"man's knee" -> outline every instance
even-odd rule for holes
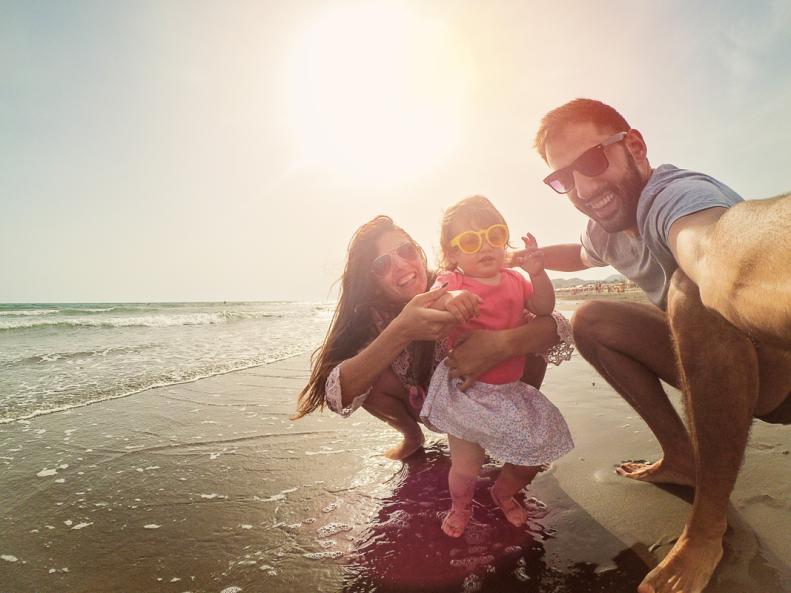
[[[668,291],[667,304],[667,313],[670,326],[677,330],[690,324],[697,326],[712,313],[702,304],[698,287],[679,267],[672,276]]]
[[[724,340],[726,336],[732,340],[742,333],[717,312],[706,307],[701,300],[700,292],[698,287],[679,267],[673,275],[669,287],[667,313],[669,322],[677,340],[680,334],[694,333],[692,334],[712,337],[719,336]]]
[[[680,303],[684,303],[688,301],[702,305],[700,298],[700,292],[698,286],[685,274],[681,268],[678,268],[671,278],[668,294],[668,307],[673,302]]]
[[[606,304],[599,301],[585,301],[575,311],[571,320],[571,324],[574,338],[577,348],[582,355],[587,358],[596,346],[602,339],[607,326],[606,320],[608,316],[608,312]]]

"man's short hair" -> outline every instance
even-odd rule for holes
[[[567,125],[573,123],[590,122],[599,128],[614,132],[628,131],[631,127],[622,115],[612,107],[600,101],[584,98],[577,98],[548,112],[542,119],[540,126],[536,134],[534,145],[536,149],[545,162],[547,161],[546,150],[546,143]]]

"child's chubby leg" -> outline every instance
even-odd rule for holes
[[[449,487],[452,500],[452,507],[442,524],[442,529],[449,537],[460,537],[464,532],[472,513],[472,503],[476,481],[485,457],[485,452],[479,445],[448,435],[450,447],[452,464],[449,474]]]
[[[540,469],[540,466],[522,466],[506,463],[490,491],[493,500],[500,508],[509,522],[515,526],[519,527],[525,524],[528,518],[527,511],[514,496],[518,492],[532,481]]]

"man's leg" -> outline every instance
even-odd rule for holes
[[[750,339],[718,314],[707,309],[701,303],[697,287],[679,269],[673,278],[669,295],[668,315],[677,351],[694,452],[696,476],[693,507],[683,532],[671,550],[661,563],[649,573],[638,588],[639,593],[699,593],[707,584],[723,553],[722,540],[727,526],[726,515],[729,500],[742,460],[758,396],[759,374],[756,350]]]
[[[379,376],[363,406],[369,413],[385,422],[403,435],[403,441],[383,454],[390,459],[404,459],[419,449],[423,444],[425,439],[414,412],[409,403],[407,392],[397,377],[391,370],[387,369]]]
[[[654,306],[630,302],[588,301],[579,306],[572,319],[575,342],[579,352],[638,413],[656,436],[664,454],[663,458],[654,464],[625,463],[617,470],[620,475],[636,479],[654,482],[667,482],[688,485],[694,485],[694,471],[693,454],[687,429],[670,402],[659,380],[678,387],[675,357],[665,314]]]
[[[759,396],[755,410],[754,415],[768,422],[787,425],[791,424],[791,349],[786,350],[771,347],[764,344],[758,344],[757,348],[759,371]]]

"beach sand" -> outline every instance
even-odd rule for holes
[[[153,389],[133,396],[0,426],[0,493],[0,592],[136,592],[497,591],[633,591],[648,569],[671,548],[690,508],[690,490],[634,482],[614,475],[614,465],[625,459],[655,459],[660,449],[642,421],[579,355],[573,359],[549,370],[543,390],[568,419],[577,448],[539,475],[527,493],[533,518],[525,529],[511,528],[494,508],[486,490],[498,468],[487,464],[479,483],[474,521],[461,541],[441,534],[438,515],[448,507],[446,439],[430,433],[427,449],[404,463],[385,460],[380,453],[395,441],[397,434],[361,410],[345,421],[328,412],[291,422],[297,393],[308,377],[308,355],[185,384]],[[707,591],[711,593],[778,593],[791,591],[791,454],[791,428],[755,422],[743,469],[733,494],[725,557]]]

